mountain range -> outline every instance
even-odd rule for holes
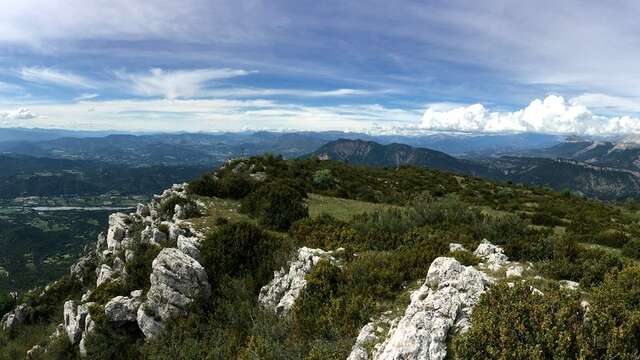
[[[580,142],[570,141],[542,150],[538,150],[538,157],[520,156],[511,156],[487,157],[477,160],[460,159],[435,150],[423,148],[415,148],[401,144],[382,145],[371,141],[341,139],[325,144],[311,155],[324,159],[339,160],[354,164],[375,166],[394,167],[405,165],[416,165],[435,169],[488,178],[495,180],[549,187],[556,190],[570,190],[583,195],[608,200],[618,200],[628,198],[637,198],[640,193],[640,173],[635,171],[634,162],[637,158],[636,148],[631,147],[625,148],[619,144],[608,143],[610,148],[618,150],[603,154],[599,157],[589,157],[588,161],[582,161],[578,154],[584,154],[597,142]]]

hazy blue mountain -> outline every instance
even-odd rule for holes
[[[506,156],[486,159],[482,161],[474,161],[456,158],[441,152],[423,148],[416,148],[402,144],[384,145],[369,141],[342,139],[325,144],[311,155],[322,158],[343,161],[354,164],[389,167],[396,167],[402,165],[415,165],[435,169],[478,176],[496,180],[548,187],[558,190],[568,189],[586,196],[608,200],[623,199],[630,197],[637,198],[640,194],[640,178],[637,173],[627,170],[595,165],[584,162],[564,159]]]

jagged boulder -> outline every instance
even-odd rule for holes
[[[106,240],[107,242],[107,249],[111,251],[116,251],[120,249],[121,243],[124,238],[126,234],[127,228],[127,223],[129,216],[123,213],[114,213],[109,216],[109,227]]]
[[[105,264],[101,264],[100,266],[96,268],[96,288],[104,283],[109,282],[113,280],[115,274],[112,268],[109,266]]]
[[[148,205],[142,204],[138,204],[136,210],[136,214],[140,216],[141,217],[145,217],[150,216],[150,210]]]
[[[132,297],[118,296],[110,300],[105,306],[105,316],[110,322],[121,323],[137,321],[137,312],[142,302],[139,293],[137,297]]]
[[[504,250],[500,247],[492,244],[485,239],[477,248],[473,253],[483,261],[481,265],[491,271],[499,271],[505,265],[509,264],[509,258],[504,254]]]
[[[3,316],[0,322],[0,327],[5,331],[11,331],[20,325],[24,323],[29,313],[29,307],[25,304],[20,304],[13,310]]]
[[[87,327],[87,318],[89,315],[89,307],[94,303],[86,303],[78,305],[74,300],[65,301],[63,308],[64,324],[65,329],[71,343],[75,344],[79,343],[85,330]]]
[[[201,256],[200,249],[201,242],[200,238],[194,236],[192,237],[188,237],[183,235],[179,235],[177,239],[177,245],[178,249],[195,259],[199,261]]]
[[[452,258],[441,257],[434,260],[430,267],[424,285],[411,294],[411,302],[404,314],[395,327],[390,331],[390,335],[374,355],[372,359],[381,360],[414,359],[419,360],[443,360],[446,356],[446,347],[447,337],[451,330],[465,332],[469,326],[469,317],[473,308],[490,284],[488,278],[481,272],[471,267],[464,266]]]
[[[200,297],[209,298],[211,290],[205,269],[194,259],[178,249],[172,248],[164,248],[152,263],[152,273],[150,277],[151,286],[147,294],[146,300],[139,308],[137,312],[137,321],[140,328],[146,337],[152,337],[156,335],[162,330],[164,321],[177,316],[184,316],[188,314],[187,306]]]
[[[79,282],[84,285],[95,267],[95,263],[94,259],[93,254],[88,254],[83,256],[74,264],[70,268],[70,274],[73,278]]]
[[[313,249],[305,247],[299,249],[296,258],[290,262],[288,272],[283,268],[274,273],[274,279],[268,284],[261,289],[259,296],[259,303],[266,308],[272,309],[278,314],[283,314],[288,312],[292,307],[306,284],[305,278],[319,261],[323,259],[334,261],[333,252],[326,252],[320,249]]]

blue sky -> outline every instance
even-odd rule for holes
[[[633,1],[437,1],[281,1],[129,0],[93,1],[71,0],[20,0],[6,3],[0,16],[0,126],[10,126],[159,131],[210,131],[256,129],[289,130],[349,130],[385,133],[419,133],[432,130],[482,132],[534,131],[556,133],[623,134],[640,132],[640,21],[640,3]]]

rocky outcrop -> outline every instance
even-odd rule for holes
[[[386,333],[388,328],[396,325],[397,320],[393,319],[389,316],[392,312],[387,312],[380,317],[380,319],[371,322],[365,325],[361,330],[347,360],[370,360],[370,353],[374,354],[380,350],[382,344],[381,339]]]
[[[201,239],[195,236],[189,237],[180,234],[177,238],[177,245],[178,249],[195,259],[199,261],[200,259],[200,251]]]
[[[87,318],[89,315],[89,307],[94,303],[86,303],[78,305],[74,300],[65,301],[63,312],[65,330],[71,344],[78,344],[82,338],[84,333],[88,326]]]
[[[318,263],[321,259],[326,259],[330,261],[337,261],[333,256],[334,252],[326,252],[320,249],[314,249],[303,247],[298,250],[296,258],[290,262],[288,272],[283,268],[274,273],[274,279],[268,284],[261,289],[259,296],[259,303],[266,308],[273,309],[278,315],[286,313],[290,310],[306,284],[305,278]]]
[[[206,272],[196,260],[176,248],[164,248],[152,263],[152,273],[150,277],[151,286],[147,294],[146,300],[139,308],[137,312],[137,321],[140,328],[146,337],[152,337],[158,334],[163,328],[163,322],[175,317],[187,315],[187,306],[200,297],[209,298],[211,291]]]
[[[141,291],[134,291],[131,295],[133,297],[118,296],[110,300],[105,306],[105,315],[108,321],[115,323],[120,323],[133,322],[137,321],[137,312],[142,302],[141,295]]]
[[[109,215],[109,228],[107,234],[106,240],[107,244],[107,250],[114,252],[119,250],[121,246],[121,243],[125,236],[126,235],[128,215],[121,213],[117,213]]]
[[[485,268],[491,271],[499,271],[504,266],[509,263],[508,258],[504,253],[504,250],[500,247],[492,244],[485,239],[477,248],[474,252],[474,256],[475,255],[482,260],[480,267]]]
[[[425,283],[417,290],[411,294],[411,302],[396,327],[391,330],[389,338],[385,341],[373,358],[380,360],[415,359],[426,360],[443,360],[446,355],[446,344],[447,336],[451,330],[463,332],[469,328],[469,317],[473,308],[490,283],[487,277],[481,272],[471,267],[464,266],[452,258],[441,257],[434,260],[429,269]]]
[[[114,273],[111,267],[105,264],[103,264],[96,268],[96,287],[97,287],[105,283],[112,281],[114,276]]]
[[[15,309],[8,313],[3,316],[0,322],[0,328],[5,331],[10,332],[18,326],[24,323],[29,313],[29,307],[25,304],[20,304]]]

